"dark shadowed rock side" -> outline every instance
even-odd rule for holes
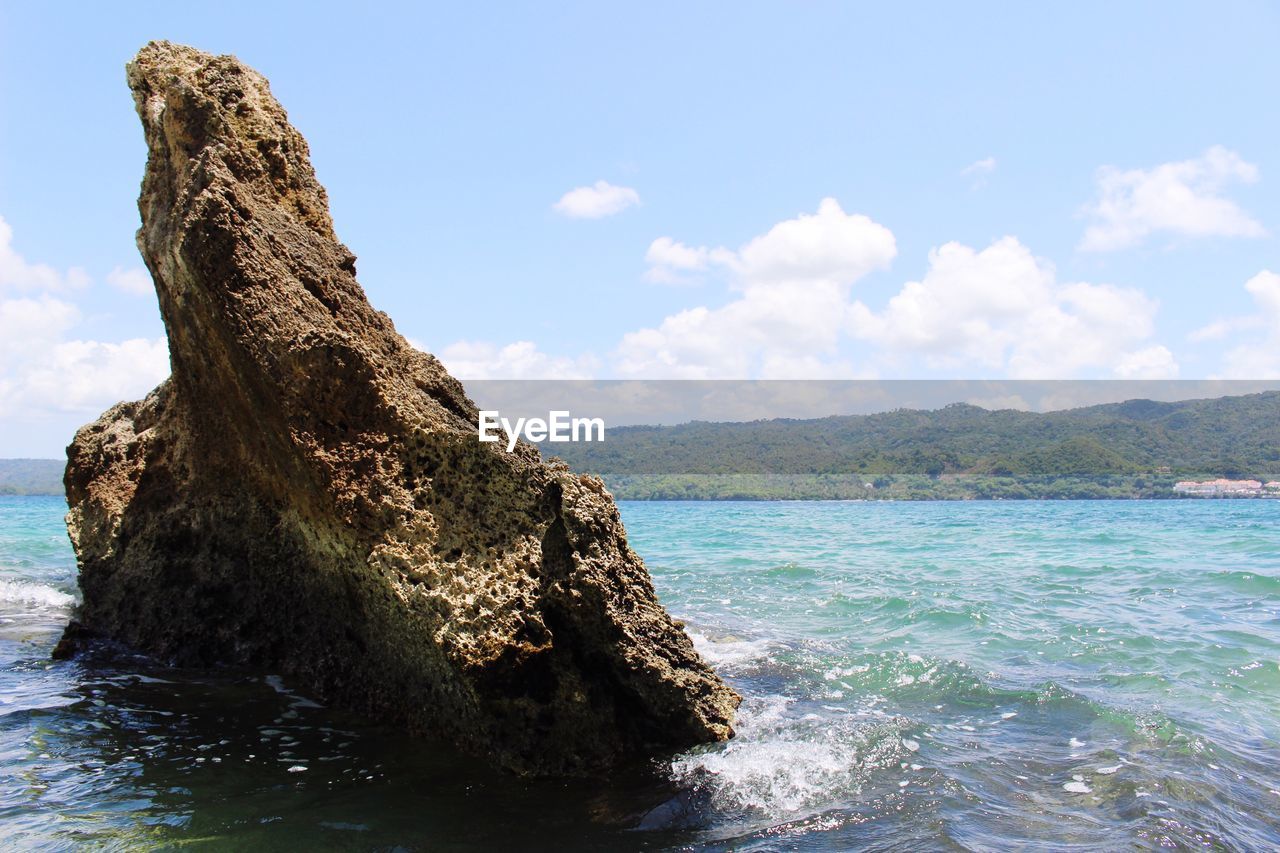
[[[78,557],[84,605],[58,650],[66,656],[98,637],[183,665],[236,665],[286,673],[333,701],[419,734],[442,737],[521,773],[594,773],[629,758],[728,738],[739,697],[702,662],[685,633],[659,605],[643,562],[629,547],[616,507],[598,479],[575,474],[524,444],[513,453],[476,439],[476,407],[436,359],[409,346],[386,315],[371,309],[355,277],[355,256],[335,238],[324,190],[315,178],[306,146],[260,75],[235,59],[162,42],[147,45],[126,69],[150,151],[140,199],[139,247],[154,279],[170,345],[172,377],[139,402],[121,403],[78,432],[67,453],[68,528]]]

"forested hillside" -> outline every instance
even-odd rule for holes
[[[1055,412],[991,411],[960,403],[934,411],[900,410],[872,415],[730,423],[697,422],[669,427],[626,427],[609,429],[605,443],[558,444],[548,448],[576,469],[601,474],[617,496],[625,498],[920,498],[1147,497],[1171,496],[1175,480],[1222,477],[1280,480],[1280,391],[1252,395],[1167,403],[1140,400]]]
[[[63,495],[63,471],[66,464],[64,460],[48,459],[0,459],[0,495]]]

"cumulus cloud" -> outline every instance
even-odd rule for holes
[[[652,265],[667,267],[674,270],[692,271],[706,269],[710,251],[704,247],[691,247],[675,241],[668,237],[661,237],[654,240],[646,254],[646,261]]]
[[[852,335],[879,346],[883,358],[894,363],[916,357],[932,368],[1000,370],[1015,378],[1053,378],[1103,370],[1129,378],[1174,377],[1178,368],[1167,348],[1145,344],[1153,332],[1156,303],[1138,290],[1091,283],[1057,284],[1052,266],[1035,256],[1014,237],[1006,237],[979,251],[954,241],[930,252],[928,269],[922,280],[909,282],[877,313],[858,301],[850,311]]]
[[[1246,282],[1245,287],[1258,307],[1255,315],[1226,322],[1235,328],[1257,330],[1253,336],[1228,349],[1223,358],[1222,379],[1280,379],[1280,274],[1264,269]]]
[[[736,298],[717,309],[700,305],[669,316],[656,326],[625,334],[616,352],[616,368],[621,375],[649,378],[714,378],[758,375],[770,378],[808,378],[853,370],[849,364],[831,364],[849,309],[850,286],[875,269],[886,267],[897,253],[893,233],[864,215],[846,213],[833,197],[822,200],[817,211],[781,222],[735,251],[722,248],[690,247],[664,237],[649,247],[650,276],[718,268],[727,274]]]
[[[850,284],[875,269],[887,266],[896,254],[896,239],[887,228],[860,214],[846,214],[835,198],[822,199],[816,214],[804,214],[773,226],[766,234],[756,237],[740,249],[730,263],[739,275],[740,288],[744,290],[777,286],[789,288],[799,282],[820,282],[843,285]]]
[[[72,303],[43,294],[36,298],[24,297],[0,300],[0,357],[4,358],[3,366],[8,366],[11,362],[56,344],[80,319],[80,312]]]
[[[155,292],[150,274],[145,270],[137,267],[126,269],[117,265],[107,274],[106,279],[109,284],[121,291],[135,296],[148,296]]]
[[[571,218],[596,219],[611,216],[640,203],[639,193],[632,188],[613,185],[603,180],[598,180],[593,185],[578,187],[567,192],[553,205],[553,209],[564,216]]]
[[[118,401],[140,398],[169,375],[169,359],[166,339],[137,339],[114,343],[86,340],[61,341],[39,355],[39,359],[29,359],[19,364],[16,371],[5,371],[5,379],[0,381],[0,418],[21,417],[25,414],[68,413],[83,419],[93,417]]]
[[[651,280],[667,282],[679,278],[680,274],[704,272],[716,268],[729,273],[731,287],[745,292],[773,285],[791,287],[801,282],[852,283],[873,269],[886,265],[896,253],[894,237],[889,230],[860,214],[847,215],[833,197],[822,200],[816,214],[804,214],[777,224],[735,251],[723,247],[689,246],[664,236],[654,240],[645,256],[650,268],[645,276]]]
[[[586,379],[592,377],[598,364],[589,355],[578,358],[553,356],[543,352],[532,342],[520,341],[501,346],[485,341],[460,341],[447,346],[436,355],[453,375],[464,380],[499,379]]]
[[[62,413],[91,418],[120,400],[140,398],[169,374],[167,343],[164,338],[103,342],[69,337],[82,316],[76,305],[44,295],[38,299],[28,298],[0,300],[0,401],[0,423],[44,418]],[[79,422],[67,422],[66,429],[73,429]]]
[[[1098,197],[1085,211],[1095,221],[1087,227],[1079,248],[1085,251],[1110,251],[1138,245],[1151,235],[1161,233],[1189,237],[1259,237],[1266,233],[1262,225],[1222,193],[1229,185],[1254,183],[1258,178],[1258,167],[1245,161],[1236,152],[1215,145],[1198,158],[1159,165],[1151,169],[1122,170],[1111,166],[1103,167],[1098,174]]]
[[[439,354],[458,375],[474,378],[586,378],[607,366],[609,375],[634,378],[809,378],[873,378],[885,374],[917,374],[921,369],[996,373],[1016,378],[1116,377],[1130,379],[1173,378],[1180,368],[1171,350],[1154,338],[1157,303],[1140,290],[1101,283],[1058,281],[1053,267],[1011,236],[979,249],[952,241],[930,252],[924,276],[904,284],[877,310],[853,296],[855,286],[872,272],[888,267],[898,253],[893,232],[863,215],[846,213],[835,199],[826,198],[815,211],[782,221],[735,249],[689,244],[666,235],[651,242],[646,253],[650,279],[664,281],[715,276],[726,284],[723,303],[693,305],[626,334],[607,358],[550,356],[528,341],[501,346],[485,342],[459,342]]]
[[[1178,375],[1178,365],[1170,349],[1152,340],[1157,303],[1139,290],[1089,282],[1058,283],[1054,269],[1011,236],[980,250],[954,242],[931,251],[925,276],[907,283],[878,311],[851,297],[852,285],[875,269],[886,267],[897,252],[892,232],[864,216],[845,213],[834,199],[824,199],[817,212],[781,222],[735,251],[687,245],[662,237],[649,248],[650,273],[665,277],[723,268],[737,297],[719,307],[697,306],[672,314],[656,326],[627,333],[615,353],[616,370],[623,376],[702,378],[761,376],[766,378],[863,377],[920,365],[930,369],[997,371],[1020,379],[1110,374],[1121,378],[1166,378]],[[854,364],[846,353],[850,341],[871,345],[871,360]]]
[[[1164,345],[1157,345],[1122,354],[1117,361],[1113,371],[1119,379],[1169,379],[1177,377],[1179,369],[1172,352]]]
[[[73,267],[61,272],[47,265],[29,263],[12,248],[13,230],[4,218],[0,216],[0,293],[7,291],[27,291],[64,292],[82,289],[89,284],[89,276],[82,268]]]
[[[733,258],[731,251],[721,248],[691,247],[665,236],[654,239],[644,257],[649,266],[644,276],[648,281],[665,284],[685,284],[697,281],[697,274],[705,272],[713,265],[727,265]]]
[[[89,285],[89,277],[78,267],[60,271],[48,265],[28,262],[12,247],[12,229],[0,218],[0,426],[10,438],[4,449],[7,453],[51,452],[42,442],[62,443],[77,425],[120,400],[141,397],[169,373],[167,345],[163,338],[106,342],[78,339],[74,333],[82,318],[81,310],[67,296]],[[50,420],[57,437],[16,437],[23,432],[32,433],[34,423],[47,432]]]
[[[1245,289],[1251,294],[1261,310],[1263,319],[1273,327],[1280,326],[1280,275],[1265,269],[1246,282]]]

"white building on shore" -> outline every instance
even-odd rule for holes
[[[1240,480],[1216,479],[1207,481],[1180,481],[1174,484],[1174,491],[1181,494],[1200,497],[1261,497],[1268,493],[1280,493],[1280,483],[1272,482],[1265,485],[1259,480]]]

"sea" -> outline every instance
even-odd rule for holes
[[[446,744],[415,740],[332,707],[277,673],[172,670],[146,660],[53,662],[49,654],[76,603],[75,565],[58,497],[0,497],[0,845],[6,849],[413,850],[1084,850],[1183,849],[1274,850],[1280,848],[1280,500],[980,502],[639,502],[620,505],[631,544],[645,559],[664,605],[685,622],[699,650],[744,697],[733,740],[640,762],[603,780],[525,780],[497,773]]]

